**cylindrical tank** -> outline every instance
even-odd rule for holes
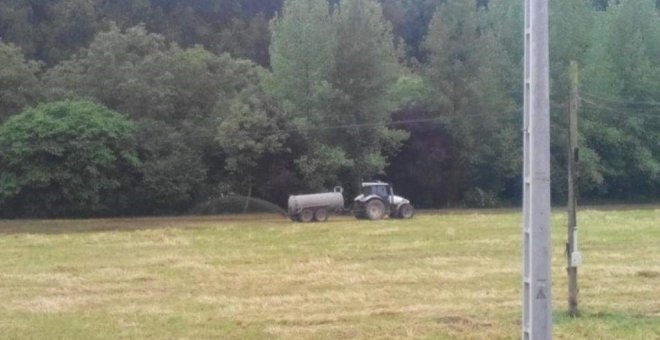
[[[288,198],[288,209],[289,215],[299,214],[303,209],[310,208],[316,208],[323,207],[330,211],[343,209],[344,205],[344,199],[342,193],[338,191],[332,192],[314,194],[298,195],[293,195]]]

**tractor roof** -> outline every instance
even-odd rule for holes
[[[378,181],[376,182],[364,182],[362,183],[362,187],[373,186],[378,186],[389,185],[389,183]]]

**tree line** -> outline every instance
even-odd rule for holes
[[[521,191],[523,3],[517,0],[330,0],[240,1],[236,0],[150,1],[62,0],[48,2],[17,0],[0,3],[0,194],[0,216],[83,216],[187,213],[204,202],[232,195],[254,196],[283,205],[290,194],[344,186],[351,197],[362,180],[386,179],[419,207],[468,206],[486,207],[518,203]],[[566,195],[566,111],[568,103],[567,66],[572,59],[580,64],[580,139],[579,186],[583,200],[657,201],[660,190],[660,23],[657,3],[652,0],[595,1],[556,0],[550,4],[552,196],[557,203]]]

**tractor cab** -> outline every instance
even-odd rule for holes
[[[391,204],[391,196],[393,195],[392,188],[388,183],[378,182],[363,182],[362,185],[361,194],[366,197],[373,196],[377,196],[381,198]]]
[[[402,197],[394,195],[392,187],[389,183],[379,182],[363,182],[361,186],[361,194],[357,196],[354,200],[352,209],[354,214],[358,219],[362,219],[366,218],[374,220],[389,216],[395,218],[411,218],[414,213],[414,209],[408,200]]]

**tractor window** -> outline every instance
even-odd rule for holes
[[[383,185],[374,185],[372,186],[366,186],[362,188],[362,193],[366,196],[373,195],[377,195],[381,197],[386,197],[389,195],[388,191],[387,186]]]

